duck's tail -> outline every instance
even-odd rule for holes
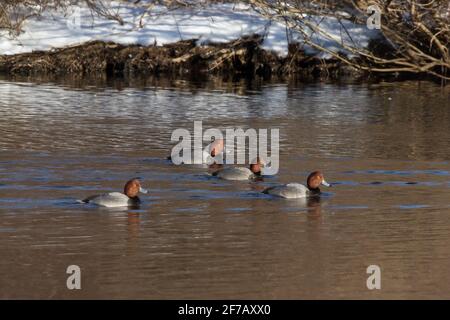
[[[212,172],[211,176],[212,175],[213,176],[217,176],[220,171],[221,170],[219,170]]]
[[[269,194],[269,192],[275,188],[274,185],[273,187],[269,187],[264,189],[264,190],[261,192],[265,194]]]
[[[88,197],[82,200],[77,200],[78,203],[85,203],[85,204],[90,202],[92,199],[96,197],[97,196],[91,196],[89,197]]]

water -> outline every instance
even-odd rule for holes
[[[234,83],[192,83],[180,81],[122,83],[14,82],[0,79],[0,298],[337,298],[450,298],[450,163],[450,89],[418,82],[359,84],[343,83],[288,84]],[[219,181],[207,174],[207,169],[201,166],[173,166],[165,159],[171,149],[170,135],[175,128],[193,130],[193,120],[202,120],[204,128],[280,128],[281,167],[278,175],[253,183]],[[259,192],[265,187],[284,182],[304,182],[308,172],[321,169],[328,181],[336,184],[317,201],[274,199]],[[143,204],[139,209],[106,209],[81,205],[75,200],[97,193],[121,190],[125,181],[138,175],[151,193],[142,196]],[[366,267],[373,264],[381,266],[382,290],[368,290]],[[80,266],[82,274],[82,290],[68,290],[66,268],[74,264]]]

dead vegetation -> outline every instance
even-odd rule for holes
[[[227,77],[252,77],[259,76],[267,78],[273,76],[282,76],[288,73],[304,76],[337,76],[349,72],[339,61],[332,59],[326,62],[315,58],[305,56],[296,46],[291,46],[290,54],[286,58],[281,58],[274,53],[261,49],[260,45],[263,39],[261,35],[253,35],[226,43],[211,43],[206,45],[198,46],[195,40],[187,40],[161,46],[124,45],[97,41],[87,43],[80,45],[53,50],[19,54],[10,56],[0,56],[0,72],[21,75],[56,74],[63,75],[68,74],[91,75],[173,75],[212,74]],[[355,72],[356,68],[349,71]]]
[[[196,46],[196,40],[188,40],[162,46],[145,46],[135,45],[127,46],[114,43],[107,43],[99,41],[91,42],[80,45],[55,50],[48,52],[35,52],[3,57],[0,61],[0,70],[14,74],[53,73],[63,74],[67,73],[90,74],[96,73],[117,74],[166,74],[207,73],[260,73],[268,68],[271,72],[270,59],[263,61],[256,51],[260,50],[258,45],[261,40],[259,36],[241,38],[228,44],[212,44],[205,46]]]
[[[109,19],[114,20],[123,25],[123,21],[118,13],[111,10],[105,1],[97,0],[2,0],[0,3],[0,31],[5,30],[12,36],[16,36],[23,32],[23,25],[26,20],[34,17],[41,16],[46,10],[65,10],[74,5],[85,4],[91,11],[93,15],[102,16]]]
[[[318,0],[311,1],[295,0],[274,1],[270,0],[249,0],[253,7],[266,17],[286,23],[287,27],[298,32],[304,36],[305,43],[318,50],[331,55],[336,59],[352,67],[369,72],[384,73],[402,73],[425,74],[445,80],[450,79],[450,2],[446,0],[372,0],[368,1],[362,0],[355,1],[351,0],[338,1]],[[308,18],[313,16],[332,17],[341,22],[346,20],[355,23],[365,25],[370,11],[368,6],[376,6],[380,13],[382,38],[376,41],[368,48],[361,48],[352,44],[339,41],[333,38],[321,24],[315,20]],[[341,50],[337,52],[322,46],[311,39],[310,34],[318,34],[340,46]],[[357,55],[358,59],[351,59],[341,53],[348,52]],[[343,35],[348,32],[341,23]]]
[[[45,52],[37,52],[12,56],[0,56],[0,71],[19,74],[46,73],[72,73],[87,74],[91,73],[124,74],[148,73],[155,74],[168,73],[175,74],[200,73],[254,75],[319,75],[334,76],[351,73],[371,73],[390,76],[399,74],[426,75],[445,80],[450,79],[450,3],[446,0],[346,0],[340,1],[318,0],[246,0],[255,10],[274,21],[285,23],[287,36],[295,31],[304,36],[304,43],[289,42],[289,57],[281,58],[260,48],[263,35],[248,36],[226,44],[210,44],[198,47],[193,39],[159,47],[133,45],[126,46],[110,43],[96,42]],[[64,9],[75,3],[85,3],[93,13],[123,23],[121,17],[102,0],[1,0],[0,5],[0,30],[6,30],[13,36],[20,33],[24,22],[31,17],[41,15],[45,10]],[[377,5],[381,14],[381,38],[372,42],[367,49],[337,40],[313,17],[332,17],[341,22],[346,21],[365,25],[369,14],[367,10],[369,5]],[[236,1],[211,1],[166,0],[144,1],[127,1],[144,8],[141,23],[156,5],[165,5],[168,11],[186,7],[199,9],[215,2],[240,2]],[[332,51],[312,40],[311,34],[319,34],[339,46],[342,50]],[[331,55],[332,59],[322,60],[304,54],[303,48],[304,44]],[[343,23],[341,33],[350,36]]]

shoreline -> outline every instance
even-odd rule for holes
[[[360,77],[369,74],[343,64],[335,59],[325,60],[306,55],[294,45],[290,46],[288,56],[281,57],[275,53],[261,48],[262,36],[258,35],[247,36],[225,43],[210,43],[200,46],[196,45],[197,39],[185,40],[161,46],[124,45],[111,42],[97,41],[92,41],[77,45],[60,48],[49,51],[37,51],[12,55],[0,55],[0,74],[7,75],[22,75],[26,76],[51,74],[58,75],[73,75],[84,76],[93,74],[111,76],[159,75],[174,76],[197,76],[218,75],[226,78],[241,77],[250,78],[261,77],[265,79],[299,77],[306,78],[327,77],[336,78],[342,76]]]
[[[151,76],[204,81],[212,76],[221,78],[226,81],[237,81],[241,79],[256,79],[281,81],[294,80],[306,81],[350,79],[354,81],[390,80],[394,81],[413,80],[429,80],[436,83],[436,79],[415,73],[399,73],[393,74],[373,73],[355,68],[335,59],[322,59],[305,54],[297,44],[290,44],[287,56],[283,57],[274,52],[261,47],[263,37],[257,34],[224,43],[212,43],[197,45],[198,39],[184,40],[160,46],[145,46],[136,44],[128,45],[102,41],[89,41],[84,43],[46,51],[36,51],[11,55],[0,55],[0,75],[7,78],[16,77],[40,77],[53,78],[70,76],[78,78],[147,77]]]
[[[448,21],[448,15],[441,13],[447,8],[442,5],[414,10],[402,4],[393,4],[377,9],[384,18],[374,24],[367,12],[368,3],[364,2],[338,6],[328,5],[318,8],[302,4],[285,7],[266,1],[251,3],[236,1],[208,1],[203,5],[170,5],[163,3],[149,7],[144,3],[113,0],[105,7],[63,2],[55,6],[45,6],[35,13],[32,7],[12,6],[2,13],[3,29],[0,28],[0,73],[5,75],[36,75],[43,74],[84,76],[88,75],[111,76],[161,75],[173,77],[218,75],[227,79],[246,78],[295,78],[312,79],[352,77],[356,79],[427,79],[447,85],[449,79],[448,28],[444,28]],[[25,14],[16,17],[13,13],[20,7]],[[406,16],[416,17],[411,22]]]

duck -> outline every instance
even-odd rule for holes
[[[216,139],[211,143],[209,147],[209,151],[203,150],[202,153],[202,163],[205,164],[212,164],[216,163],[214,157],[219,156],[219,155],[224,153],[225,149],[224,144],[224,140],[222,139]],[[171,155],[166,157],[167,160],[172,161],[172,157]]]
[[[243,167],[229,167],[213,172],[212,175],[225,180],[233,180],[237,181],[252,180],[257,178],[261,176],[261,172],[264,165],[264,161],[258,157],[250,164],[249,168]]]
[[[319,188],[320,185],[323,185],[327,187],[331,187],[331,185],[324,179],[324,175],[319,171],[315,171],[310,173],[307,179],[307,186],[297,183],[292,183],[281,185],[273,186],[266,189],[262,191],[263,193],[289,199],[296,198],[303,198],[311,196],[320,195],[321,192]]]
[[[208,164],[214,164],[215,162],[214,157],[218,156],[224,152],[224,140],[222,139],[216,139],[211,143],[209,148],[209,152],[203,150],[202,154],[203,156],[203,163]]]
[[[97,195],[89,196],[80,202],[85,203],[94,204],[98,206],[109,207],[115,207],[136,206],[140,204],[141,202],[138,196],[139,193],[148,193],[148,190],[141,187],[140,180],[139,178],[133,178],[125,184],[123,193],[117,192],[108,193]]]

